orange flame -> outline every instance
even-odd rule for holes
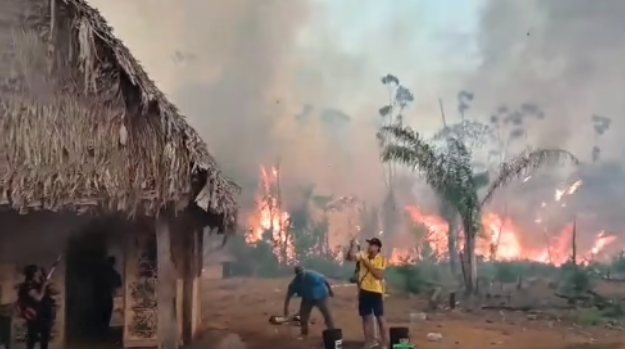
[[[561,265],[570,259],[574,225],[570,224],[554,235],[542,234],[542,247],[525,246],[523,239],[523,231],[510,220],[492,212],[486,212],[482,218],[483,229],[476,242],[476,254],[487,260],[526,260]],[[248,221],[250,229],[246,237],[246,243],[256,244],[268,236],[274,252],[280,263],[291,264],[297,263],[293,238],[289,233],[290,218],[288,213],[283,210],[280,194],[280,173],[277,167],[260,167],[260,181],[255,210]],[[399,264],[417,261],[420,257],[423,245],[427,242],[434,255],[440,258],[447,258],[449,253],[448,242],[448,233],[449,225],[446,220],[439,216],[425,213],[415,206],[409,205],[404,208],[411,221],[426,228],[427,233],[416,246],[399,248],[393,248],[389,260],[391,264]],[[587,263],[598,258],[605,248],[616,241],[616,237],[601,231],[596,236],[590,247],[585,253],[581,253],[580,263]],[[557,190],[553,201],[560,202],[564,196],[573,194],[582,184],[578,181],[564,190]],[[462,245],[462,234],[459,234],[458,246]],[[342,255],[340,251],[335,258],[342,261]],[[547,203],[542,203],[541,208],[545,207]],[[535,223],[540,223],[540,217]],[[524,182],[531,178],[527,177]]]
[[[261,167],[261,178],[259,191],[257,199],[257,207],[254,213],[250,218],[249,223],[250,229],[246,237],[246,242],[250,244],[255,244],[263,239],[263,234],[269,234],[270,241],[273,245],[273,252],[281,263],[292,264],[295,262],[295,250],[293,242],[293,238],[289,233],[288,227],[290,220],[289,214],[282,209],[282,204],[279,191],[279,170],[275,167],[271,167],[269,171],[264,167]]]
[[[555,238],[545,242],[543,248],[533,248],[523,245],[521,237],[521,229],[513,224],[510,219],[505,219],[494,213],[488,212],[482,218],[482,223],[484,230],[476,243],[476,254],[488,259],[506,260],[527,260],[560,265],[566,262],[570,257],[571,244],[573,236],[573,225],[567,225]],[[413,222],[425,226],[429,232],[427,240],[437,255],[444,256],[447,252],[447,244],[448,224],[439,216],[426,214],[414,206],[405,206],[406,211]],[[595,259],[602,250],[616,240],[615,236],[606,235],[605,231],[600,231],[594,240],[590,249],[582,255],[582,263]],[[407,256],[407,250],[393,249],[390,261],[396,264],[412,259],[418,259],[418,256]]]

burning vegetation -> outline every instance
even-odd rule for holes
[[[516,157],[511,154],[526,131],[521,127],[525,118],[544,119],[544,114],[537,106],[523,105],[517,110],[498,110],[490,125],[466,119],[465,114],[474,95],[467,92],[459,94],[460,124],[449,124],[441,105],[443,129],[432,138],[428,138],[406,126],[402,114],[414,98],[398,79],[389,75],[382,80],[389,89],[390,102],[379,110],[384,123],[378,135],[381,159],[384,166],[387,195],[378,206],[363,202],[352,196],[325,196],[317,194],[313,185],[302,192],[303,202],[297,206],[283,201],[280,167],[276,166],[261,166],[255,206],[247,220],[246,234],[231,245],[238,259],[235,273],[261,276],[282,275],[297,263],[316,269],[332,278],[348,279],[354,266],[343,262],[343,250],[351,240],[378,236],[385,241],[386,254],[392,267],[387,276],[391,288],[416,293],[440,289],[431,285],[452,282],[454,291],[462,288],[466,295],[478,295],[481,281],[518,282],[533,272],[557,279],[566,291],[558,296],[575,303],[592,293],[590,278],[613,279],[615,275],[625,274],[625,260],[618,237],[601,228],[579,236],[580,226],[585,225],[586,217],[573,213],[553,219],[555,212],[567,211],[567,205],[584,187],[584,181],[575,179],[554,189],[552,197],[534,206],[530,214],[533,218],[515,216],[506,188],[517,179],[512,187],[527,192],[542,176],[537,170],[543,166],[566,164],[579,165],[577,158],[565,150],[522,147]],[[411,191],[417,181],[424,182],[434,194],[436,203],[418,201]]]

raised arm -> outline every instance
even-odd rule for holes
[[[349,249],[348,247],[347,252],[345,255],[345,260],[350,261],[354,261],[355,263],[358,259],[358,254],[360,251],[360,247],[358,243],[354,238],[350,242]]]
[[[31,289],[28,293],[28,295],[38,302],[40,302],[44,297],[46,292],[45,291],[48,284],[48,283],[47,279],[40,287],[41,288],[35,288]]]

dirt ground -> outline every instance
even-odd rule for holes
[[[443,311],[428,313],[427,321],[410,322],[410,313],[424,312],[426,305],[422,300],[391,295],[386,300],[386,312],[389,326],[409,326],[413,343],[419,348],[456,348],[461,349],[506,348],[514,349],[589,348],[599,349],[616,348],[625,349],[625,335],[622,331],[596,327],[583,328],[555,319],[543,319],[520,312],[481,310],[477,312]],[[295,340],[300,328],[286,325],[278,326],[268,323],[270,315],[281,315],[285,289],[289,280],[243,279],[222,280],[205,280],[202,291],[204,295],[203,312],[205,335],[193,346],[198,348],[239,349],[240,345],[217,344],[232,333],[239,335],[249,349],[285,348],[302,349],[321,348],[321,332],[324,327],[320,314],[314,312],[310,338],[304,342]],[[332,300],[335,323],[343,330],[344,349],[362,348],[361,323],[356,310],[356,291],[353,286],[335,287],[335,296]],[[444,338],[437,342],[428,341],[427,333],[440,333]],[[292,312],[296,311],[299,301],[295,299],[291,302]]]

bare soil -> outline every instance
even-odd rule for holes
[[[625,349],[625,331],[598,327],[580,327],[560,318],[557,314],[529,314],[525,312],[494,310],[482,310],[470,312],[454,310],[427,312],[427,302],[419,298],[391,295],[386,300],[386,310],[389,326],[409,326],[412,339],[417,348],[447,348],[470,349],[490,348],[529,349],[574,348],[601,349],[616,348]],[[271,325],[268,320],[270,315],[281,315],[287,279],[274,280],[237,278],[222,280],[205,280],[202,290],[203,294],[202,315],[204,322],[204,336],[191,347],[193,348],[242,349],[240,345],[218,344],[223,338],[237,334],[243,341],[248,349],[290,348],[297,349],[321,348],[321,333],[324,327],[320,314],[314,313],[310,339],[298,342],[299,327],[284,325]],[[344,349],[362,348],[362,337],[361,322],[356,310],[356,291],[353,286],[335,287],[335,297],[331,300],[336,324],[343,330]],[[410,313],[426,312],[428,317],[426,321],[410,322]],[[438,342],[427,341],[427,333],[441,333],[443,339]],[[292,312],[296,311],[299,301],[295,298],[292,302]]]

